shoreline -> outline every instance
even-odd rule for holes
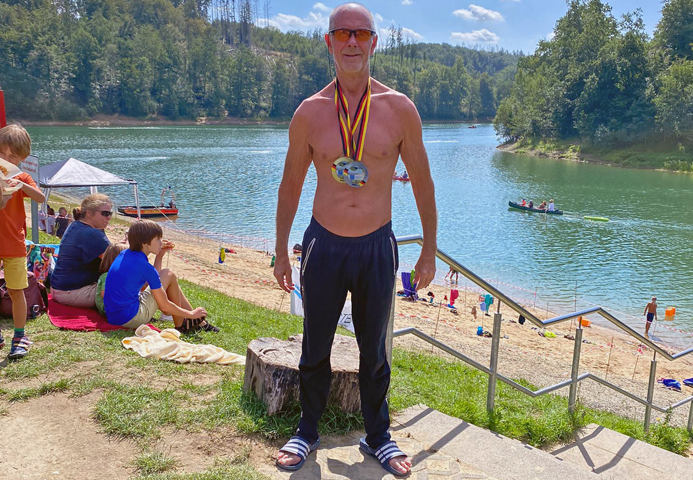
[[[289,125],[291,119],[249,119],[236,117],[216,118],[202,117],[195,119],[183,119],[173,120],[161,117],[143,118],[128,117],[117,115],[97,115],[92,118],[80,120],[64,121],[42,120],[8,119],[8,123],[18,123],[26,127],[46,127],[57,126],[62,127],[75,126],[98,127],[121,127],[156,126],[230,126]],[[423,121],[423,124],[459,124],[463,125],[490,124],[493,119],[482,119],[473,121],[467,120],[439,120],[434,119]]]
[[[681,174],[691,174],[692,172],[687,170],[666,168],[651,164],[637,163],[639,164],[627,163],[631,160],[625,157],[624,163],[606,160],[597,154],[582,152],[582,146],[576,143],[571,143],[565,147],[555,144],[544,148],[536,146],[523,140],[514,141],[510,140],[501,144],[496,147],[497,150],[507,153],[560,160],[570,161],[580,163],[602,165],[612,167],[656,171]],[[604,152],[604,155],[615,154],[622,152],[627,153],[629,148],[635,148],[631,146]],[[651,152],[643,151],[644,155],[649,155],[653,157],[661,155],[663,152]],[[675,150],[665,152],[673,155],[680,153]]]

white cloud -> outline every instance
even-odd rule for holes
[[[403,35],[406,38],[411,38],[412,40],[421,41],[424,39],[424,36],[408,28],[402,27]]]
[[[375,22],[382,23],[384,21],[384,17],[381,15],[377,13],[375,14],[374,15],[374,19],[377,21]]]
[[[503,22],[504,19],[500,12],[487,9],[483,7],[471,4],[468,9],[460,9],[453,11],[453,15],[467,20],[478,21],[496,21]]]
[[[402,27],[403,38],[406,39],[408,38],[415,41],[422,41],[426,38],[423,35],[411,29],[404,27]],[[384,46],[383,42],[387,40],[390,35],[390,28],[380,28],[378,34],[380,40],[380,46]]]
[[[318,28],[326,29],[328,27],[329,17],[325,16],[321,13],[309,12],[307,16],[303,18],[293,15],[282,14],[282,13],[276,15],[270,19],[270,24],[282,31],[293,30],[306,30]]]
[[[555,37],[555,33],[553,30],[546,35],[546,40],[550,41]]]
[[[470,44],[487,43],[492,44],[496,44],[500,41],[500,37],[494,33],[486,29],[482,29],[469,32],[452,32],[451,37],[451,41],[453,41]]]
[[[317,10],[325,12],[330,12],[333,10],[322,3],[317,3],[313,5],[313,10]]]
[[[414,2],[411,0],[402,0],[402,5],[412,5]]]

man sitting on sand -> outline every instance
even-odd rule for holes
[[[173,244],[162,242],[163,231],[160,225],[150,220],[141,220],[133,223],[128,232],[129,248],[118,255],[108,271],[105,284],[104,303],[107,321],[112,324],[134,329],[149,322],[158,309],[165,314],[172,315],[175,328],[182,333],[192,333],[199,330],[218,332],[218,328],[205,321],[207,313],[203,307],[193,308],[180,288],[175,274],[167,269],[160,269],[164,253],[173,248]],[[155,254],[154,265],[149,264],[148,257],[150,253]]]

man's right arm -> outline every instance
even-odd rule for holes
[[[276,215],[276,245],[275,250],[276,258],[274,270],[274,274],[281,288],[289,293],[293,288],[291,269],[288,253],[288,244],[289,236],[298,206],[305,177],[312,159],[312,152],[308,142],[309,124],[309,116],[306,112],[307,107],[305,101],[295,113],[289,128],[289,145],[282,178],[278,193],[278,201]]]

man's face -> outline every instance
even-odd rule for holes
[[[0,147],[0,157],[9,162],[17,166],[23,161],[24,161],[26,157],[21,157],[18,155],[13,153],[8,146],[3,146],[5,147]]]
[[[355,73],[368,70],[369,58],[375,50],[377,42],[377,36],[373,35],[370,39],[361,42],[356,38],[356,34],[351,34],[347,40],[340,41],[332,34],[327,33],[325,38],[329,51],[333,54],[336,68],[339,71]],[[360,8],[353,8],[340,11],[335,15],[331,29],[333,31],[338,29],[359,30],[374,30],[370,15],[367,10]]]

